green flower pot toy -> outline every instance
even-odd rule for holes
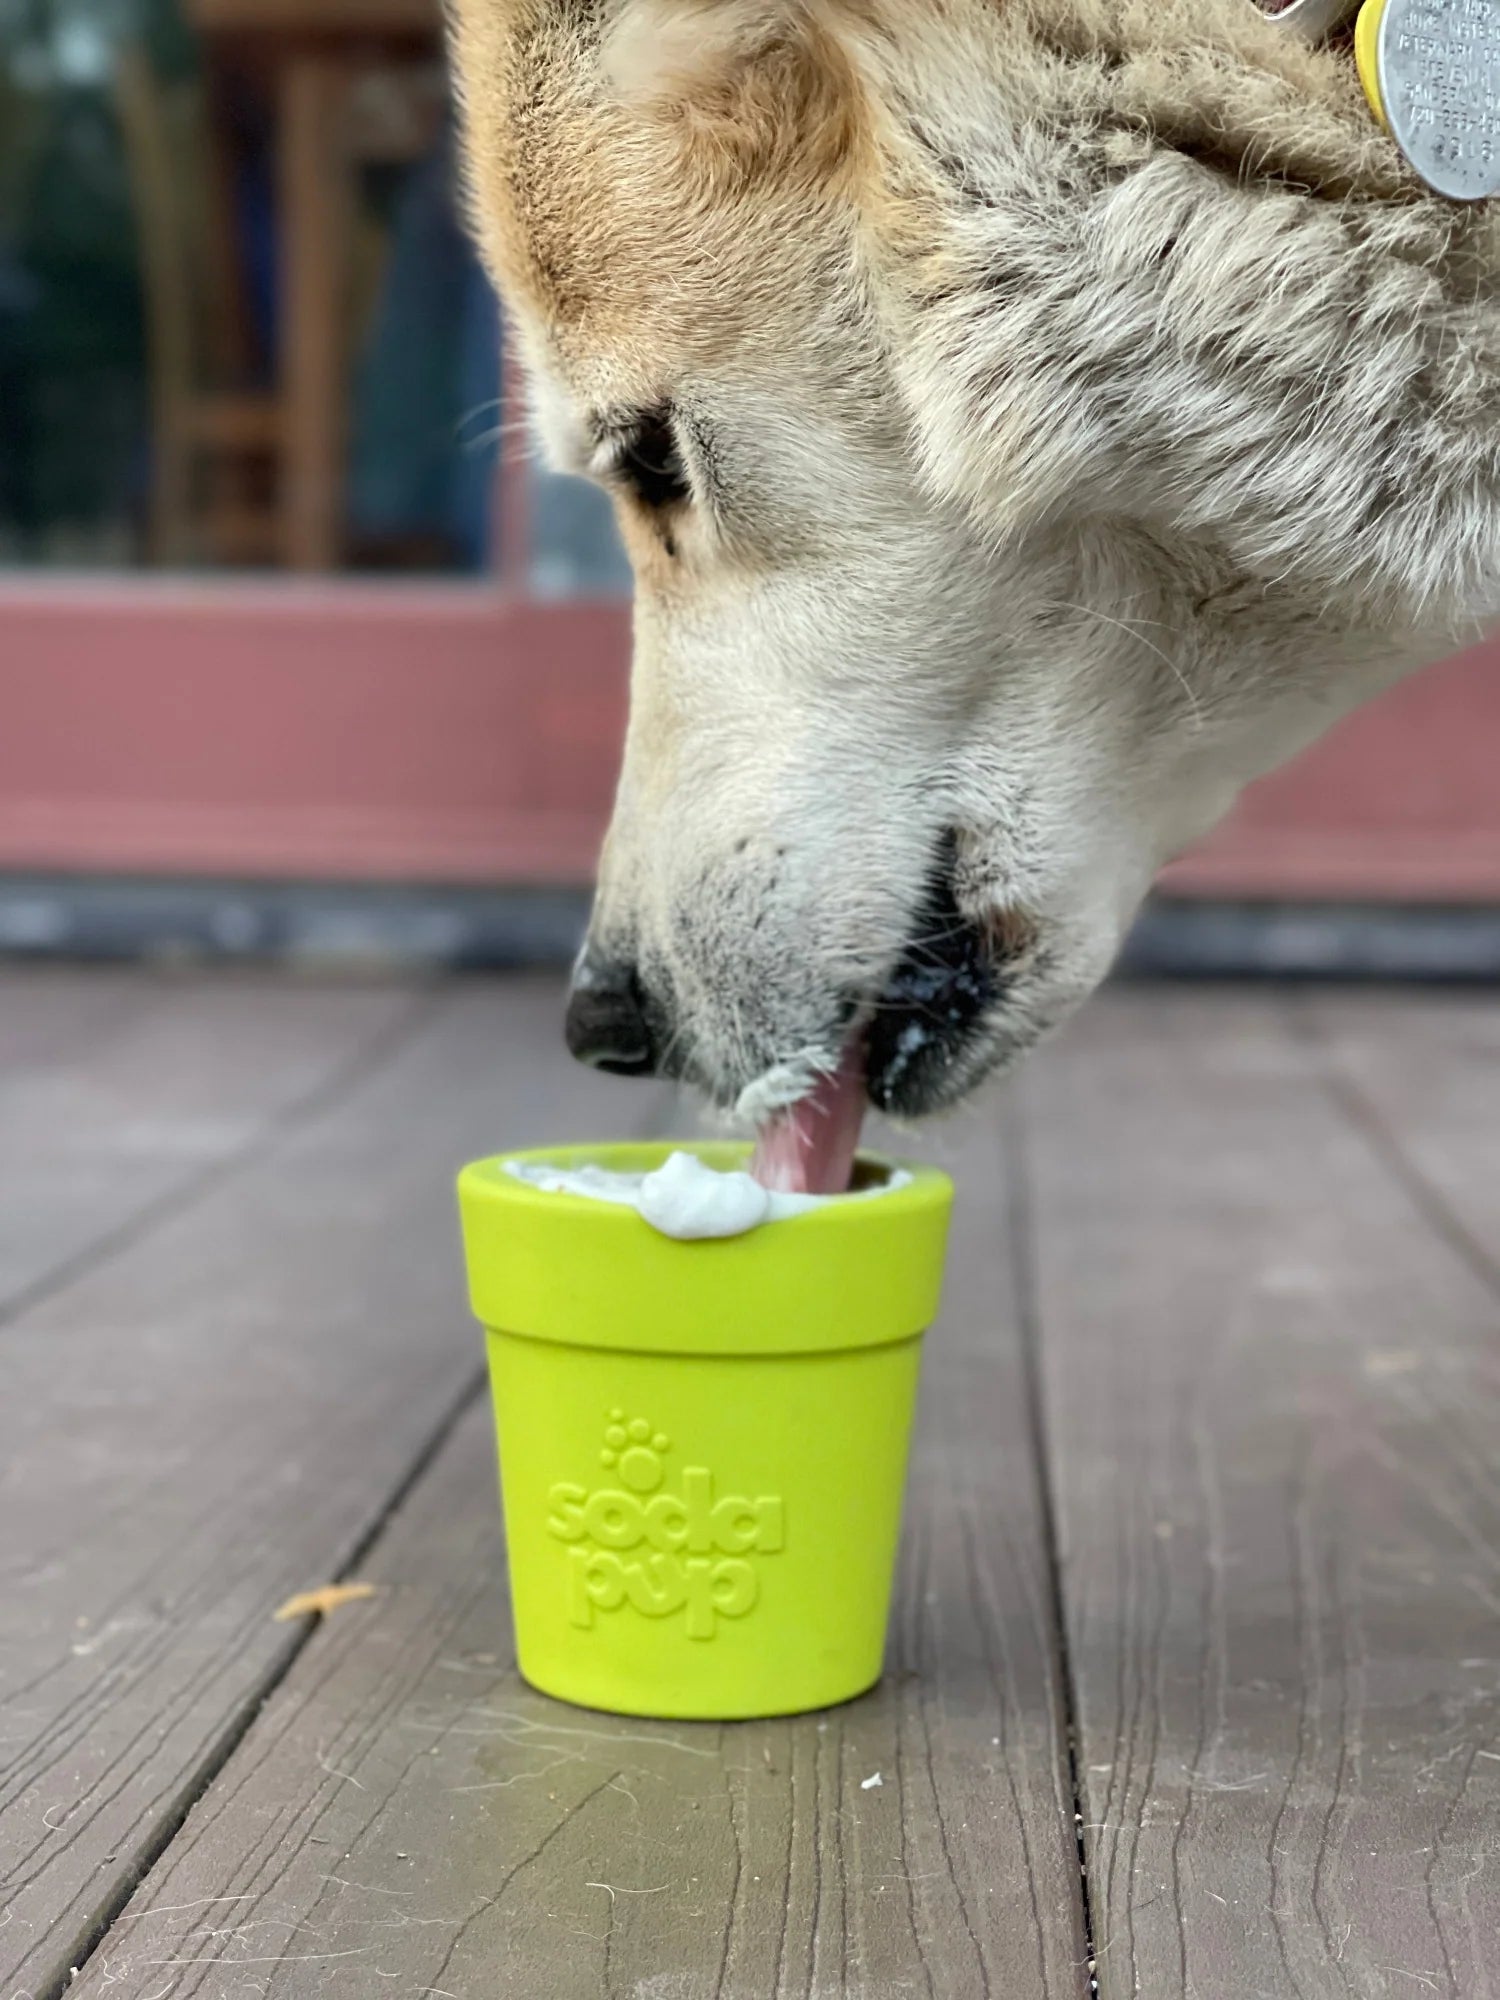
[[[684,1242],[658,1232],[634,1206],[546,1188],[520,1174],[594,1166],[618,1174],[652,1174],[675,1152],[724,1171],[745,1166],[747,1147],[657,1145],[571,1147],[477,1162],[460,1176],[459,1190],[472,1308],[487,1331],[520,1672],[540,1691],[592,1708],[659,1718],[735,1719],[796,1712],[844,1701],[869,1689],[880,1675],[923,1333],[936,1314],[953,1187],[942,1173],[863,1159],[860,1191],[729,1237]]]

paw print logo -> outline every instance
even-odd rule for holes
[[[623,1484],[637,1495],[650,1495],[661,1485],[664,1475],[662,1456],[670,1447],[670,1439],[643,1419],[628,1420],[624,1410],[612,1410],[600,1458],[602,1465],[617,1472]]]

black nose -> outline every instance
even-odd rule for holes
[[[625,1076],[647,1076],[655,1073],[657,1056],[644,1007],[644,997],[638,976],[632,966],[585,959],[576,975],[567,1007],[565,1029],[567,1048],[577,1060],[605,1072]]]

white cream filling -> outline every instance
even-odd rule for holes
[[[909,1184],[910,1175],[897,1170],[880,1184],[845,1195],[824,1196],[767,1190],[743,1170],[720,1171],[687,1152],[673,1152],[661,1167],[645,1174],[619,1172],[592,1165],[565,1168],[541,1162],[506,1161],[506,1170],[515,1178],[547,1192],[564,1192],[634,1208],[655,1230],[678,1241],[726,1238],[839,1201],[868,1199]]]

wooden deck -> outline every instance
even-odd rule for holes
[[[8,972],[0,984],[0,2000],[596,2000],[1019,2000],[1100,1992],[1108,2000],[1494,2000],[1500,1973],[1500,1003],[1484,998],[1130,990],[1108,995],[1003,1094],[923,1141],[961,1180],[946,1316],[931,1342],[888,1676],[876,1695],[827,1717],[729,1728],[610,1721],[536,1697],[513,1674],[479,1342],[463,1306],[449,1176],[461,1159],[515,1140],[660,1129],[672,1109],[660,1092],[594,1080],[556,1054],[556,989],[538,981],[335,987],[268,979]],[[320,1622],[272,1622],[289,1592],[355,1576],[379,1593]]]

